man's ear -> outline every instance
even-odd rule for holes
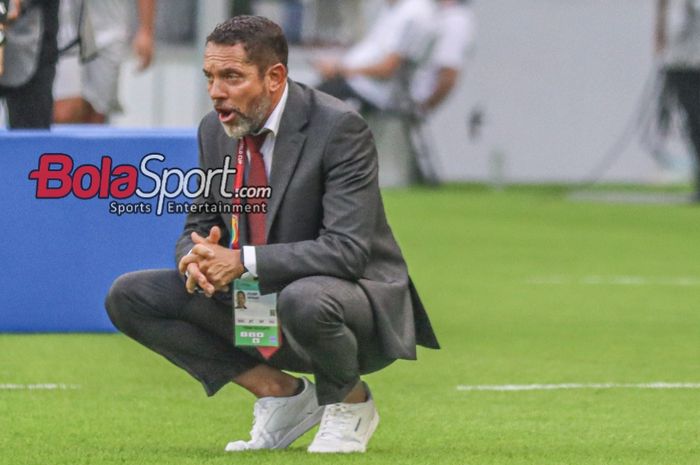
[[[285,66],[281,63],[277,63],[268,69],[266,76],[268,80],[269,89],[273,93],[284,87],[284,85],[287,79],[287,70]]]

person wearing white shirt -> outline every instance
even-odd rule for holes
[[[401,83],[399,74],[404,64],[419,62],[425,57],[433,41],[435,4],[432,0],[386,0],[385,4],[366,36],[356,44],[340,59],[328,59],[318,60],[314,64],[323,81],[317,88],[351,104],[360,111],[367,112],[390,109],[393,105]]]
[[[414,100],[423,111],[432,111],[442,104],[454,88],[465,65],[469,53],[473,50],[476,37],[476,19],[469,0],[438,0],[439,7],[436,17],[436,36],[434,45],[425,66],[421,67],[416,73],[411,86],[411,94]]]

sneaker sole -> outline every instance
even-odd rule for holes
[[[287,447],[297,439],[320,422],[322,417],[324,408],[320,405],[315,412],[306,418],[292,429],[275,445],[270,449],[283,449]]]

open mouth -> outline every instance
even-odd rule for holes
[[[237,113],[235,110],[226,108],[216,108],[216,110],[218,114],[219,120],[223,123],[231,123],[236,117]]]

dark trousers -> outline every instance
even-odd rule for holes
[[[23,86],[12,88],[0,87],[0,98],[5,97],[8,110],[9,128],[14,129],[49,129],[53,118],[53,97],[52,90],[56,69],[55,64],[40,64],[35,75]]]
[[[379,111],[379,109],[372,103],[356,92],[348,83],[345,78],[339,76],[325,81],[317,85],[317,90],[324,92],[346,102],[360,113],[365,114]]]
[[[359,380],[360,375],[381,369],[394,361],[382,355],[369,302],[358,284],[336,278],[323,276],[303,278],[284,288],[278,297],[278,315],[283,334],[283,345],[269,360],[265,360],[255,348],[233,346],[233,322],[231,296],[208,298],[199,294],[187,294],[183,279],[176,270],[147,270],[124,274],[113,283],[105,302],[109,317],[119,330],[177,365],[202,383],[207,394],[212,395],[240,374],[260,364],[267,364],[278,369],[315,374],[318,400],[321,405],[342,401]]]
[[[52,91],[56,70],[56,63],[58,58],[57,41],[59,0],[38,0],[34,3],[43,10],[44,28],[37,70],[34,76],[26,83],[19,87],[6,87],[0,86],[0,98],[5,98],[8,109],[9,129],[49,129],[53,119],[53,96]]]
[[[696,161],[695,184],[696,197],[700,197],[700,69],[678,69],[667,71],[667,84],[676,97],[686,116],[688,134],[692,143]]]

